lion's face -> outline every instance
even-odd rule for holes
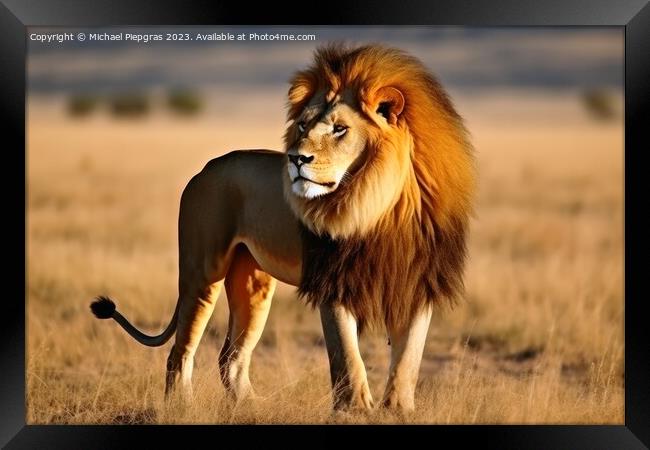
[[[465,223],[474,186],[471,151],[461,119],[438,82],[419,61],[398,51],[371,46],[352,49],[334,46],[318,51],[312,66],[295,74],[287,94],[287,117],[290,122],[284,136],[286,158],[283,173],[284,196],[296,218],[313,233],[335,239],[361,239],[376,231],[386,230],[397,223],[423,222],[425,228],[450,226],[455,223]]]
[[[365,149],[367,137],[367,123],[360,113],[354,109],[354,98],[337,97],[328,101],[324,95],[315,97],[294,121],[289,131],[294,137],[293,144],[288,146],[286,167],[292,193],[300,198],[311,199],[328,194],[336,190],[344,181],[352,178]]]
[[[287,159],[283,176],[285,196],[294,213],[309,229],[318,234],[328,233],[332,238],[349,237],[367,232],[396,201],[401,192],[410,169],[408,162],[411,143],[408,128],[397,123],[404,106],[404,97],[395,87],[383,87],[361,96],[358,86],[339,86],[337,90],[329,86],[318,89],[301,89],[301,83],[295,83],[289,94],[290,102],[296,101],[290,114],[291,123],[285,134]]]

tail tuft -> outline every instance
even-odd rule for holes
[[[102,319],[108,319],[112,318],[116,310],[116,306],[114,302],[109,298],[105,296],[98,296],[95,301],[91,303],[90,308],[92,312],[97,318]]]

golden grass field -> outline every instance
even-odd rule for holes
[[[27,424],[221,423],[560,423],[623,424],[624,418],[623,237],[623,121],[599,122],[588,118],[575,97],[536,94],[479,96],[456,99],[475,143],[480,182],[475,217],[471,224],[465,301],[453,309],[441,309],[432,321],[424,354],[413,414],[395,415],[379,410],[370,414],[332,415],[327,357],[317,312],[301,304],[287,285],[278,289],[265,332],[254,354],[251,369],[252,383],[263,400],[233,405],[226,396],[218,375],[217,358],[227,325],[227,303],[221,298],[197,353],[194,380],[195,402],[184,410],[164,405],[165,361],[172,343],[154,349],[139,345],[112,321],[99,321],[90,314],[89,303],[98,294],[112,295],[122,313],[147,332],[158,333],[171,318],[177,295],[177,215],[180,196],[186,182],[210,159],[234,148],[280,148],[283,129],[282,91],[263,100],[253,92],[219,100],[221,113],[207,113],[195,119],[177,119],[158,112],[141,120],[115,120],[100,112],[87,119],[68,119],[59,100],[31,99],[28,105],[27,271]],[[384,335],[363,336],[362,350],[375,400],[380,400],[387,374],[389,351]]]

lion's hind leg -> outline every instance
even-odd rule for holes
[[[186,288],[181,289],[181,294],[175,344],[172,347],[167,362],[166,388],[165,393],[167,397],[174,392],[179,383],[181,388],[180,393],[183,399],[190,399],[192,392],[191,382],[195,353],[208,322],[213,312],[215,305],[223,284],[222,280],[210,284],[196,292],[192,289]]]
[[[225,280],[226,290],[230,312],[228,333],[220,354],[219,363],[221,379],[229,393],[239,400],[247,396],[254,396],[249,377],[249,368],[252,353],[262,334],[268,315],[273,294],[277,283],[275,279],[262,270],[247,248],[243,245],[238,245]]]

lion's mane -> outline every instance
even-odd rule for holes
[[[356,93],[359,109],[368,119],[368,142],[364,159],[354,173],[332,193],[315,199],[305,199],[287,194],[287,200],[303,225],[304,251],[300,295],[315,306],[325,302],[342,302],[359,321],[359,327],[385,325],[392,328],[404,326],[416,311],[426,305],[439,304],[443,298],[453,303],[463,292],[463,272],[466,255],[466,239],[475,183],[473,152],[462,120],[439,83],[419,60],[399,50],[373,45],[351,49],[337,44],[317,49],[313,66],[294,75],[289,92],[288,119],[295,120],[314,93],[325,92],[328,99],[346,90]],[[382,87],[394,87],[404,95],[404,108],[393,127],[373,124],[370,119],[377,104],[374,97]],[[287,148],[294,144],[288,131],[284,137]]]

